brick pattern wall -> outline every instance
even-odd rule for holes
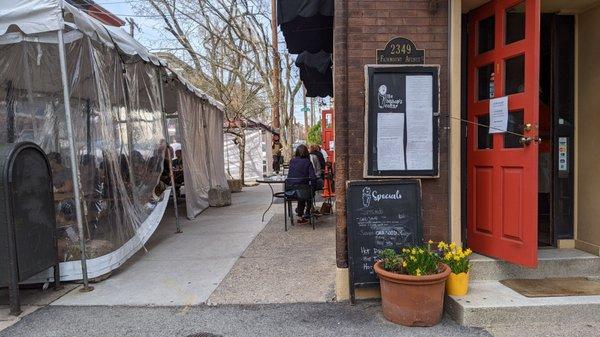
[[[430,0],[337,0],[334,33],[334,90],[336,114],[336,181],[338,210],[337,217],[337,267],[347,267],[347,246],[345,208],[344,200],[346,180],[363,179],[364,145],[364,114],[365,110],[364,65],[376,63],[376,49],[383,49],[388,41],[395,37],[404,37],[413,41],[419,49],[425,49],[425,64],[437,64],[441,65],[440,80],[440,179],[422,179],[423,193],[423,218],[425,239],[448,240],[448,174],[447,170],[448,150],[448,135],[446,130],[448,110],[448,5],[446,1],[440,0],[438,9],[434,12],[430,11]]]

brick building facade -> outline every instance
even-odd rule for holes
[[[396,37],[402,37],[412,40],[418,48],[425,50],[425,64],[440,65],[440,120],[439,131],[440,151],[439,178],[422,179],[422,199],[424,234],[424,239],[447,240],[449,236],[448,139],[447,125],[448,105],[448,42],[449,34],[447,2],[426,0],[398,0],[380,1],[358,0],[337,0],[335,4],[334,47],[334,94],[336,114],[336,188],[337,198],[336,255],[338,268],[348,268],[347,251],[345,192],[346,181],[363,179],[364,142],[365,88],[364,65],[376,64],[376,50],[383,49],[388,41]]]

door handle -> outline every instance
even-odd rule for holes
[[[522,138],[518,141],[522,144],[525,145],[529,145],[533,142],[539,143],[543,140],[539,137],[520,137]]]

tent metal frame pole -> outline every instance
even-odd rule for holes
[[[70,100],[70,96],[68,84],[66,60],[66,55],[64,43],[63,31],[58,29],[58,44],[64,102],[66,123],[69,146],[70,158],[74,196],[78,231],[80,240],[81,262],[83,283],[83,287],[80,291],[85,292],[92,291],[94,287],[90,287],[87,272],[87,262],[85,240],[85,235],[83,227],[83,221],[81,205],[81,199],[79,185],[79,172],[76,157],[76,152],[74,134],[71,115]]]
[[[172,192],[174,204],[174,208],[176,225],[176,233],[183,233],[180,225],[178,207],[178,201],[175,180],[173,170],[172,162],[172,158],[169,152],[167,151],[168,155],[167,161],[169,168],[169,174],[171,182]],[[166,144],[168,149],[169,143],[168,125],[167,121],[168,117],[166,111],[164,99],[164,89],[163,87],[164,83],[163,79],[163,75],[159,69],[157,69],[157,73],[159,80],[159,87],[160,101],[162,113],[164,135]]]

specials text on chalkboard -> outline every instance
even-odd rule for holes
[[[419,50],[411,40],[402,37],[398,37],[389,41],[383,50],[377,50],[377,64],[424,64],[424,50]]]
[[[405,180],[369,181],[348,181],[346,197],[349,265],[351,298],[353,302],[355,287],[375,287],[379,285],[379,281],[372,267],[378,259],[379,253],[388,247],[397,251],[406,246],[422,244],[421,195],[421,186],[419,180]]]
[[[439,173],[439,65],[412,66],[369,65],[365,67],[365,123],[364,178],[389,178],[400,177],[425,178],[438,177]]]

